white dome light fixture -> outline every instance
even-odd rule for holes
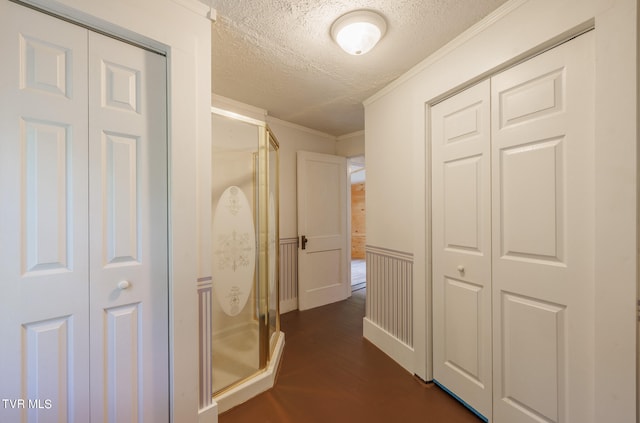
[[[343,50],[352,55],[361,55],[366,53],[372,49],[384,35],[386,31],[386,23],[383,17],[373,11],[365,10],[356,10],[343,15],[334,22],[331,28],[331,33],[332,37],[335,41]]]

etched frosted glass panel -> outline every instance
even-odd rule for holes
[[[213,255],[212,259],[214,280],[214,294],[218,304],[226,315],[231,317],[239,315],[245,307],[253,288],[256,266],[256,237],[253,219],[253,214],[246,196],[238,186],[231,186],[225,190],[219,200],[213,216],[212,230],[213,234]]]
[[[216,392],[255,374],[260,369],[260,324],[256,286],[258,271],[257,259],[258,223],[257,199],[260,182],[258,178],[259,126],[218,115],[213,113],[212,118],[212,214],[212,299],[211,303],[212,377],[212,392]]]

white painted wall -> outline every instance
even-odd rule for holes
[[[367,105],[365,113],[366,158],[367,178],[366,209],[367,244],[405,252],[414,252],[414,236],[413,219],[408,218],[415,208],[413,195],[415,190],[414,185],[418,188],[424,188],[424,178],[420,181],[413,181],[412,156],[418,154],[411,142],[417,135],[412,132],[413,117],[406,105],[413,95],[412,88],[408,83],[385,95],[384,101],[378,101]],[[422,193],[419,198],[425,197]]]
[[[297,237],[297,202],[296,185],[297,151],[308,151],[329,154],[336,154],[336,144],[335,137],[278,119],[267,116],[267,122],[280,145],[279,155],[280,159],[280,238],[292,238]]]
[[[594,329],[596,344],[596,376],[595,421],[636,421],[636,322],[637,150],[637,41],[638,13],[636,0],[512,0],[380,92],[365,102],[365,122],[367,170],[367,235],[369,244],[414,253],[414,372],[426,379],[430,378],[430,327],[429,208],[428,127],[426,105],[559,41],[583,28],[595,25],[596,75],[596,250],[594,260],[596,271],[596,321]]]
[[[208,191],[208,179],[198,173],[209,168],[210,122],[210,98],[211,62],[210,57],[211,23],[206,17],[209,8],[194,0],[63,0],[26,0],[31,4],[83,23],[89,26],[166,52],[168,65],[169,138],[170,240],[170,316],[172,421],[183,423],[197,422],[199,418],[198,401],[198,327],[196,281],[200,277],[199,270],[206,269],[209,252],[207,241],[199,240],[198,233],[209,233],[207,220],[203,231],[199,224],[202,208],[198,201],[199,193]],[[215,407],[199,416],[203,421],[214,422],[218,420]]]

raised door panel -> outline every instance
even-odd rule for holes
[[[565,166],[563,158],[564,137],[559,137],[502,149],[499,159],[501,169],[502,227],[501,257],[514,259],[548,261],[563,264],[564,257],[565,215],[564,198],[565,180],[564,182]]]
[[[156,422],[168,421],[168,267],[167,232],[167,160],[165,70],[166,66],[164,57],[92,32],[89,37],[89,157],[92,165],[89,172],[90,198],[89,202],[91,247],[91,352],[92,416],[94,420],[117,423],[151,421]]]
[[[482,154],[445,162],[443,171],[444,221],[444,248],[449,251],[458,251],[462,253],[483,253],[481,244],[482,230],[482,215],[487,212],[480,209],[482,201],[482,175],[483,159]]]
[[[594,212],[593,43],[593,33],[587,33],[492,78],[492,156],[493,218],[494,418],[500,422],[593,422],[594,365],[593,311],[594,297]]]
[[[459,374],[464,375],[471,381],[480,386],[484,385],[483,380],[487,378],[487,374],[481,374],[481,353],[482,332],[481,327],[482,323],[482,303],[481,299],[482,287],[461,281],[445,278],[444,319],[444,364]]]
[[[140,244],[140,235],[138,231],[138,209],[140,200],[138,190],[138,152],[140,140],[138,136],[121,134],[104,131],[102,140],[103,144],[104,163],[102,169],[102,178],[104,193],[103,199],[104,205],[104,221],[103,243],[104,253],[103,262],[104,266],[128,263],[138,263]]]
[[[566,335],[566,307],[512,294],[503,293],[501,303],[502,363],[501,367],[503,390],[502,401],[522,413],[540,421],[549,421],[558,422],[566,416],[565,404],[567,357],[565,353]]]
[[[3,59],[0,65],[0,84],[3,100],[0,104],[0,197],[0,292],[0,391],[2,399],[11,400],[0,407],[0,422],[72,422],[89,421],[88,291],[87,152],[87,30],[4,0],[0,5],[0,49]]]
[[[340,161],[333,160],[328,162],[322,158],[316,160],[307,159],[305,165],[305,174],[310,181],[319,182],[313,186],[314,190],[310,194],[305,196],[306,215],[302,223],[306,228],[305,232],[308,238],[320,236],[324,239],[343,236],[344,228],[343,218],[345,207],[341,194],[343,190],[342,184],[344,180],[343,172],[344,164]],[[314,248],[313,244],[309,244],[310,249]]]
[[[142,411],[140,407],[143,403],[141,380],[144,365],[139,356],[143,353],[142,337],[138,330],[142,325],[140,303],[104,309],[104,317],[105,361],[104,366],[107,370],[104,382],[105,402],[97,405],[105,411],[105,421],[111,423],[144,421]]]
[[[23,205],[24,235],[22,247],[23,263],[23,274],[30,274],[49,270],[70,271],[72,264],[72,239],[73,229],[68,220],[73,216],[72,192],[68,184],[72,165],[67,161],[72,149],[72,135],[68,124],[45,122],[26,118],[21,123],[22,152],[24,156],[22,191],[24,195]]]
[[[490,179],[490,86],[487,80],[431,107],[432,178],[433,308],[433,336],[434,378],[439,384],[455,394],[486,418],[491,419],[491,292]]]

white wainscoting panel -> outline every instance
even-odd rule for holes
[[[297,251],[298,241],[297,236],[293,238],[284,238],[280,239],[280,311],[281,314],[298,309],[298,256]]]
[[[213,286],[211,277],[204,277],[198,279],[197,287],[198,291],[199,347],[199,359],[200,363],[199,382],[199,388],[200,396],[199,405],[201,410],[209,407],[212,403],[212,313],[212,288]]]
[[[366,246],[366,253],[367,295],[366,310],[366,318],[389,333],[407,346],[412,347],[413,343],[413,255],[408,253],[396,251],[378,247]]]

